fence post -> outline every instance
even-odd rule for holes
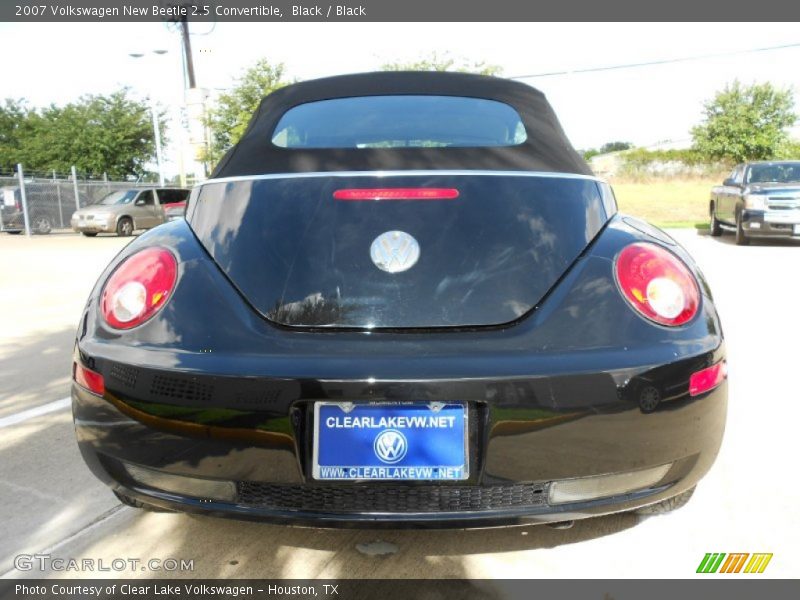
[[[76,209],[79,210],[80,208],[80,202],[79,198],[77,178],[76,167],[73,165],[71,168],[71,174],[73,181],[73,186],[75,199]]]
[[[23,212],[24,224],[26,236],[30,236],[31,232],[27,202],[23,168],[21,163],[17,163],[17,167],[18,179],[20,187],[21,200],[22,204]]]
[[[56,175],[56,171],[53,169],[52,174],[53,183],[56,187],[58,207],[59,207],[59,219],[60,227],[63,228],[64,226],[63,213],[62,204],[62,200],[60,188],[60,183],[57,182]]]

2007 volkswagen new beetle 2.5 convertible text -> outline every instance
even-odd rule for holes
[[[312,525],[461,527],[561,522],[622,511],[663,512],[684,504],[717,455],[724,429],[727,397],[725,350],[720,322],[705,280],[690,256],[669,236],[644,222],[618,214],[612,189],[594,176],[569,143],[543,94],[519,82],[465,74],[393,72],[341,76],[289,85],[264,99],[239,143],[226,154],[209,180],[192,190],[185,217],[142,234],[119,254],[102,274],[80,318],[74,357],[73,410],[79,446],[90,469],[128,505]]]

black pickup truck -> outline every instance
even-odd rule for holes
[[[800,238],[800,161],[750,162],[737,165],[722,185],[712,188],[709,207],[711,236],[719,236],[727,228],[735,229],[737,245],[747,245],[751,238],[760,237]]]

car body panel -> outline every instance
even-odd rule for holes
[[[639,240],[661,243],[629,217],[616,217],[534,313],[500,327],[464,328],[438,333],[346,331],[301,333],[273,324],[254,311],[203,250],[184,221],[177,221],[142,235],[122,252],[109,269],[142,246],[168,246],[180,260],[181,282],[168,306],[147,323],[124,335],[105,326],[90,301],[82,319],[76,359],[103,374],[108,392],[103,400],[76,386],[72,394],[80,449],[97,475],[120,491],[168,506],[246,517],[334,525],[399,521],[418,526],[452,526],[484,523],[543,522],[613,512],[654,502],[692,487],[709,468],[721,442],[726,412],[726,386],[694,399],[688,396],[688,374],[725,359],[722,331],[701,274],[696,272],[704,293],[700,314],[688,325],[672,331],[653,325],[632,312],[608,281],[617,247]],[[459,511],[451,515],[373,515],[203,502],[159,492],[126,479],[119,466],[127,462],[181,475],[230,479],[251,484],[332,485],[310,481],[308,429],[313,400],[344,400],[358,402],[456,400],[467,402],[475,413],[470,441],[476,463],[467,484],[480,486],[509,485],[618,472],[655,464],[676,463],[671,481],[645,493],[569,506],[525,506],[493,511]],[[644,385],[656,385],[665,401],[653,412],[645,412],[638,403]],[[195,311],[193,320],[179,318],[187,310]],[[691,261],[679,247],[671,247],[691,265]]]

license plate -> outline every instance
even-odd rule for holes
[[[793,227],[793,234],[796,235],[800,235],[800,224],[795,224]]]
[[[316,402],[314,408],[313,478],[319,480],[463,480],[468,478],[467,426],[468,422],[467,407],[462,403],[361,404],[334,402]]]

